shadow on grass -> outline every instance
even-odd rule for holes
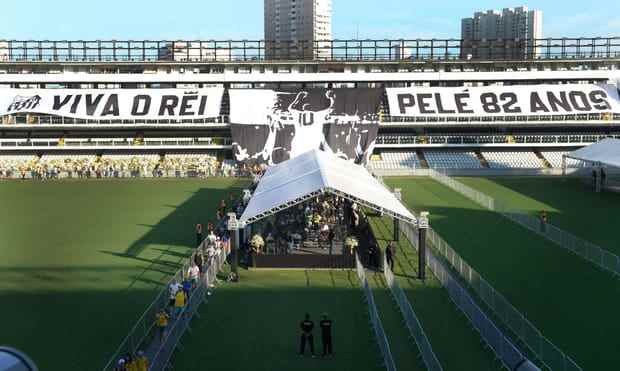
[[[172,245],[186,247],[190,249],[195,247],[196,240],[194,232],[194,228],[197,223],[201,223],[205,225],[210,221],[215,220],[216,212],[220,200],[224,199],[228,200],[230,194],[239,195],[243,188],[240,186],[230,187],[225,189],[213,187],[208,187],[202,188],[196,192],[192,192],[190,197],[181,204],[176,206],[170,205],[164,205],[171,208],[172,212],[153,226],[149,225],[150,230],[138,240],[131,244],[125,252],[126,255],[133,257],[139,256],[147,246],[152,244],[163,245]]]
[[[251,271],[241,273],[241,282],[237,284],[225,284],[214,291],[208,304],[201,309],[201,319],[194,323],[193,332],[184,341],[184,351],[176,356],[173,369],[188,371],[203,370],[205,365],[218,370],[253,370],[257,371],[288,370],[369,370],[381,370],[381,359],[372,334],[362,292],[358,285],[350,288],[346,272],[277,272]],[[304,357],[298,355],[300,324],[305,313],[309,313],[315,322],[314,341],[316,354],[321,354],[321,339],[318,322],[322,313],[328,313],[333,321],[334,357],[327,359]],[[235,350],[231,358],[231,345]]]
[[[35,293],[7,292],[0,293],[0,325],[0,344],[7,345],[17,348],[32,357],[40,370],[53,371],[80,370],[89,371],[100,371],[111,354],[127,334],[128,329],[132,327],[136,319],[136,307],[146,307],[153,297],[152,290],[135,289],[130,292],[92,290],[40,291]],[[17,314],[15,306],[19,309]]]
[[[578,179],[567,178],[491,178],[486,180],[491,184],[484,187],[491,190],[493,196],[500,200],[510,197],[510,192],[514,192],[531,199],[524,202],[508,199],[508,201],[513,201],[514,207],[523,208],[532,215],[537,216],[541,209],[548,210],[550,223],[555,225],[586,240],[597,244],[616,254],[620,254],[620,249],[616,232],[617,220],[617,209],[620,205],[620,194],[612,192],[593,193],[589,185]],[[549,211],[544,205],[548,205],[555,210]],[[501,191],[502,187],[509,191]],[[584,217],[589,221],[584,223]]]

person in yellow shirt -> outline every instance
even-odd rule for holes
[[[321,226],[320,225],[322,218],[318,213],[316,213],[313,218],[313,223],[316,229],[317,229]]]
[[[185,294],[183,290],[180,290],[176,293],[175,298],[175,311],[176,311],[175,315],[175,319],[178,319],[182,313],[185,307],[186,303],[186,298]]]
[[[166,311],[162,310],[156,314],[156,325],[158,329],[159,332],[160,342],[163,343],[166,332],[167,327],[168,325],[169,317]]]
[[[149,366],[149,362],[143,351],[139,351],[136,363],[137,361],[137,371],[148,371]]]
[[[129,355],[125,366],[127,371],[137,371],[137,365],[136,360],[132,357],[134,356]]]

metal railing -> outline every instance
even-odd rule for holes
[[[477,272],[437,233],[432,228],[428,228],[426,241],[432,249],[427,249],[427,263],[433,273],[447,290],[452,300],[474,325],[486,342],[498,356],[506,367],[511,370],[515,369],[515,365],[527,360],[526,355],[519,351],[514,343],[499,330],[492,319],[488,318],[460,283],[452,277],[451,272],[455,272],[482,301],[503,324],[526,348],[539,361],[548,368],[555,371],[574,371],[583,370],[572,359],[550,341],[520,312]],[[412,225],[400,222],[401,230],[414,248],[418,248],[418,233]],[[377,178],[389,189],[381,176]],[[438,259],[432,252],[437,252],[442,259]],[[446,268],[442,260],[449,264],[451,269]],[[411,213],[417,216],[412,209]],[[520,361],[516,355],[520,355]]]
[[[540,134],[517,134],[513,135],[499,134],[467,134],[421,135],[390,135],[382,134],[377,137],[376,144],[382,146],[436,145],[488,145],[492,144],[507,145],[521,144],[528,145],[542,144],[551,146],[554,145],[565,145],[578,146],[591,144],[607,138],[616,138],[620,139],[620,133],[595,133]]]
[[[414,340],[419,350],[424,363],[427,369],[431,371],[442,371],[443,369],[437,357],[434,352],[430,343],[405,293],[396,280],[392,271],[386,260],[386,256],[384,253],[384,275],[393,297],[399,307],[411,336]]]
[[[64,125],[69,126],[73,125],[86,126],[124,126],[129,125],[152,126],[164,125],[179,126],[198,126],[229,124],[229,115],[222,115],[215,118],[203,119],[159,119],[155,120],[137,119],[128,120],[114,119],[85,119],[48,115],[42,114],[30,113],[28,114],[17,114],[5,115],[0,118],[0,124],[9,126],[14,125],[33,125]]]
[[[493,198],[435,170],[429,170],[430,177],[442,184],[443,184],[489,210],[497,212],[509,219],[523,226],[575,254],[616,277],[620,277],[620,257],[592,243],[582,239],[549,223],[543,223],[540,219],[519,210],[516,210],[501,202],[499,202]]]
[[[451,268],[470,288],[502,323],[526,348],[538,360],[551,370],[564,371],[582,370],[572,359],[545,337],[531,322],[464,260],[460,256],[444,239],[430,227],[427,231],[427,242]],[[508,352],[504,361],[511,371],[510,363],[517,359],[513,356],[515,345],[503,335],[498,337],[499,330],[490,319],[477,319],[481,315],[486,317],[466,291],[452,277],[441,261],[431,251],[427,256],[427,262],[435,275],[448,290],[451,296],[456,295],[454,301],[460,309],[469,311],[468,318],[474,322],[472,315],[476,315],[476,321],[487,322],[481,329],[477,327],[487,343],[494,342],[494,345],[489,344],[501,358],[503,352]],[[417,236],[415,230],[409,225],[401,223],[403,232],[412,245],[417,248]],[[487,335],[482,331],[488,331]]]
[[[180,316],[186,315],[186,317],[175,321],[170,328],[166,336],[166,340],[158,346],[155,353],[151,358],[151,364],[149,371],[162,371],[167,369],[175,350],[180,343],[182,336],[189,328],[192,318],[197,315],[197,311],[201,304],[206,302],[207,297],[210,287],[214,285],[217,279],[217,275],[223,267],[227,257],[230,252],[230,246],[226,243],[213,258],[194,292],[189,299],[188,306]]]
[[[279,60],[360,61],[420,61],[523,60],[607,59],[620,57],[620,37],[583,37],[579,38],[550,38],[530,40],[509,40],[505,39],[489,40],[435,39],[350,40],[279,41],[249,40],[56,40],[0,40],[0,62],[189,62],[229,62]]]
[[[138,143],[134,142],[134,138],[126,138],[104,139],[95,138],[67,139],[55,138],[57,139],[0,139],[0,149],[16,148],[45,148],[68,149],[85,149],[97,147],[102,147],[114,149],[118,148],[127,149],[145,149],[151,147],[200,147],[209,148],[227,146],[232,146],[232,138],[168,138],[154,139],[146,138]]]
[[[135,355],[140,350],[146,350],[146,348],[156,337],[155,315],[168,306],[169,302],[168,288],[173,281],[182,282],[188,269],[192,265],[191,256],[183,262],[181,267],[166,283],[161,289],[153,301],[140,317],[124,339],[122,341],[103,369],[103,371],[115,371],[117,361],[123,356],[127,354]],[[204,248],[205,242],[204,240],[198,248]],[[151,364],[154,364],[153,359],[151,357]],[[205,275],[206,279],[209,279],[209,275]],[[222,251],[229,251],[228,248]]]
[[[489,318],[467,291],[437,257],[428,249],[426,257],[428,266],[435,276],[446,290],[451,300],[472,324],[483,340],[496,355],[505,367],[510,370],[539,370],[539,368],[532,364],[527,358],[515,345],[510,338],[504,335],[500,328],[494,324],[493,320]],[[417,235],[412,226],[408,224],[404,224],[403,232],[412,245],[417,249]],[[579,368],[568,369],[564,368],[552,369],[555,370],[582,370]],[[435,233],[431,232],[427,236]]]
[[[452,117],[436,115],[430,116],[405,117],[385,115],[381,117],[382,124],[391,125],[400,125],[404,124],[413,125],[420,125],[429,124],[449,126],[447,125],[474,124],[482,126],[522,124],[526,123],[535,124],[547,124],[551,123],[558,124],[582,124],[586,122],[601,124],[612,124],[620,120],[620,113],[591,113],[593,114],[543,115],[503,116],[468,116]]]
[[[362,286],[368,307],[370,321],[374,332],[375,338],[379,346],[384,364],[384,365],[388,371],[397,371],[396,367],[384,329],[382,325],[374,299],[374,296],[370,287],[366,276],[365,269],[361,262],[358,254],[356,252],[356,268],[358,277]]]

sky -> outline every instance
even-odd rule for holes
[[[68,40],[107,39],[127,40],[216,39],[256,40],[263,38],[263,0],[105,0],[101,1],[85,0],[1,0],[3,4],[0,14],[0,39]],[[474,11],[526,5],[531,9],[543,10],[543,37],[620,36],[620,0],[604,0],[590,1],[558,0],[530,1],[525,3],[492,1],[400,0],[333,0],[333,36],[338,39],[355,38],[368,39],[409,38],[460,38],[460,19],[472,15]]]

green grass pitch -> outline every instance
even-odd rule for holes
[[[402,188],[405,202],[415,210],[430,210],[432,227],[445,238],[462,257],[501,293],[553,342],[574,359],[585,370],[615,369],[620,362],[618,334],[620,330],[620,298],[620,282],[607,273],[597,269],[590,263],[496,213],[486,210],[446,187],[427,178],[391,178],[386,181],[393,187]],[[512,201],[522,208],[539,209],[538,204],[553,205],[554,211],[551,219],[567,230],[580,214],[592,215],[586,223],[602,224],[592,235],[583,231],[578,232],[582,237],[611,236],[616,232],[612,221],[606,219],[610,209],[617,209],[620,204],[615,195],[603,195],[604,201],[596,202],[580,183],[558,179],[519,179],[509,180],[501,179],[470,179],[465,182],[483,190],[500,189],[510,183]]]
[[[245,182],[228,179],[194,180],[133,180],[0,183],[0,298],[0,344],[15,346],[32,356],[42,370],[99,370],[169,276],[195,244],[194,223],[212,220],[216,203],[233,191],[239,191]],[[185,350],[175,357],[175,369],[191,371],[200,365],[217,366],[221,369],[381,370],[381,360],[368,321],[367,309],[354,271],[243,271],[241,284],[220,286],[208,304],[201,308],[202,318],[193,323],[194,332],[184,339]],[[387,183],[402,188],[405,201],[414,209],[430,209],[432,225],[461,255],[553,341],[585,369],[613,369],[620,361],[617,339],[620,283],[590,264],[504,218],[486,210],[432,180],[420,178],[392,178]],[[613,212],[620,198],[614,194],[592,195],[576,180],[538,178],[484,179],[461,179],[480,190],[536,214],[542,207],[550,212],[552,223],[613,251],[615,244]],[[488,351],[482,348],[479,338],[453,306],[437,282],[420,283],[410,277],[415,274],[415,253],[397,256],[397,277],[415,308],[437,354],[446,369],[458,369],[465,363],[480,371],[497,367]],[[298,321],[307,310],[317,319],[326,310],[336,322],[335,358],[326,360],[296,357]],[[380,277],[371,277],[388,334],[399,364],[408,369],[420,368],[409,352],[416,349],[403,341],[406,335],[399,326],[398,314]],[[391,233],[389,223],[374,220],[382,245]]]
[[[331,370],[335,371],[348,370],[378,371],[383,369],[381,356],[369,323],[368,312],[356,273],[350,270],[324,271],[298,270],[284,271],[278,270],[240,271],[240,283],[222,283],[214,292],[208,304],[201,307],[200,312],[201,318],[193,323],[192,332],[183,339],[184,350],[178,353],[174,362],[174,370],[185,371],[201,371],[207,369],[232,371],[239,370],[267,371],[278,370]],[[317,327],[322,313],[327,312],[334,322],[334,356],[330,358],[299,356],[299,324],[306,312],[310,314]],[[320,354],[320,332],[315,326],[314,337],[316,354]]]
[[[520,209],[537,216],[541,210],[547,210],[549,217],[549,222],[581,238],[596,244],[605,249],[620,256],[620,241],[616,230],[619,225],[617,213],[620,202],[620,193],[609,192],[593,193],[589,184],[575,178],[555,178],[528,177],[526,178],[458,178],[464,183],[514,208]]]
[[[398,244],[394,268],[395,278],[407,296],[431,344],[432,348],[444,370],[462,370],[465,364],[468,369],[480,371],[487,370],[496,370],[501,367],[491,350],[484,347],[479,335],[465,317],[451,301],[447,292],[434,277],[429,269],[427,269],[427,280],[423,282],[417,279],[418,265],[418,255],[402,232]],[[388,242],[393,239],[393,221],[387,217],[376,217],[370,217],[371,227],[380,247],[384,250]],[[402,352],[398,354],[401,364],[397,364],[398,370],[408,370],[413,368],[405,363],[410,360],[406,354],[402,344],[396,344],[395,350]],[[381,291],[381,286],[385,284],[382,273],[369,276],[369,280],[378,288],[376,290],[379,302]],[[393,323],[394,319],[382,318],[385,324]],[[397,329],[387,329],[392,330],[391,335],[398,334]],[[387,303],[381,305],[381,311],[386,307]]]
[[[232,191],[239,191],[244,182],[228,179],[194,180],[132,180],[29,182],[11,181],[0,184],[0,345],[13,346],[29,354],[43,371],[100,370],[132,326],[170,275],[179,268],[178,264],[195,244],[194,224],[198,222],[204,223],[213,218],[215,206]]]

